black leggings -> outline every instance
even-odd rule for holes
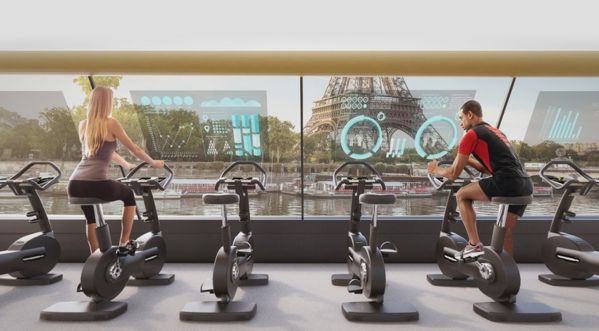
[[[87,198],[91,197],[100,199],[106,201],[114,201],[119,200],[123,201],[125,207],[130,206],[135,206],[136,204],[133,192],[129,187],[119,182],[112,180],[96,181],[74,180],[70,180],[68,184],[67,191],[69,196]],[[95,216],[93,208],[91,205],[82,205],[81,208],[86,217],[87,224],[95,224]]]

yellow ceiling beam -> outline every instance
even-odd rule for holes
[[[193,74],[218,75],[364,75],[449,76],[599,76],[599,51],[0,51],[0,73],[53,73],[76,74]]]

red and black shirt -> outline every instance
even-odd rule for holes
[[[468,156],[471,154],[494,176],[529,177],[523,168],[511,144],[504,134],[498,129],[493,127],[487,123],[483,122],[472,127],[463,137],[460,142],[459,153]]]

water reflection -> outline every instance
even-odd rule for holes
[[[301,216],[301,200],[299,196],[275,193],[250,196],[250,207],[252,215],[268,215]],[[396,204],[379,208],[380,215],[426,215],[443,214],[446,198],[442,196],[421,198],[399,198]],[[220,207],[211,205],[204,205],[199,197],[195,198],[169,199],[156,199],[156,205],[161,215],[181,215],[214,216],[220,215]],[[306,199],[304,203],[306,216],[331,215],[348,215],[350,208],[350,198],[339,198],[333,199],[319,198],[317,199]],[[42,199],[49,214],[81,214],[79,207],[69,205],[65,196],[46,195],[42,193]],[[536,197],[533,204],[528,207],[525,215],[544,215],[553,214],[559,201],[559,194],[552,197]],[[0,202],[0,214],[23,214],[31,210],[27,199],[8,197],[1,197]],[[571,209],[579,215],[599,214],[599,207],[596,196],[576,196]],[[488,203],[476,203],[475,208],[480,215],[495,215],[497,211],[496,205]],[[105,214],[121,214],[122,203],[116,202],[104,205]],[[237,207],[230,207],[230,213],[237,213]],[[138,199],[138,204],[142,207],[143,201]]]

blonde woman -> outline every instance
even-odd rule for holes
[[[134,167],[116,152],[117,142],[121,143],[129,150],[131,154],[156,168],[162,168],[165,163],[161,160],[154,160],[130,139],[118,121],[112,117],[113,94],[111,89],[104,87],[96,87],[91,94],[86,120],[81,121],[78,128],[80,140],[82,144],[82,159],[75,169],[69,180],[67,191],[69,196],[76,197],[94,197],[106,201],[122,200],[124,204],[122,215],[122,227],[119,245],[121,253],[127,253],[126,246],[129,240],[134,218],[136,206],[133,191],[125,185],[107,178],[108,167],[111,160],[128,170]],[[95,230],[96,226],[93,206],[81,206],[87,222],[86,233],[91,253],[98,249],[98,243]]]

